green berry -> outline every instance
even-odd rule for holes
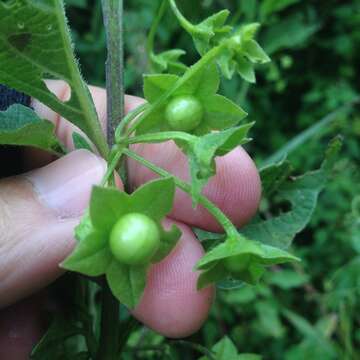
[[[190,95],[185,95],[176,97],[170,101],[166,108],[165,112],[165,116],[168,123],[173,130],[179,131],[183,131],[187,132],[192,130],[196,128],[201,122],[203,118],[203,107],[199,100],[195,97]]]
[[[236,256],[232,256],[225,259],[224,264],[225,268],[231,273],[236,275],[241,273],[247,268],[250,261],[251,260],[250,255],[234,255]]]
[[[113,227],[110,234],[110,248],[113,255],[119,262],[129,265],[143,265],[149,263],[151,259],[157,251],[160,245],[160,232],[157,224],[149,217],[140,213],[129,213],[129,214],[122,216]]]

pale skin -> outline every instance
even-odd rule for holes
[[[102,159],[83,150],[73,152],[59,160],[38,151],[28,150],[25,156],[26,166],[33,171],[24,175],[0,180],[0,309],[0,358],[19,360],[27,359],[32,346],[43,332],[41,313],[46,301],[43,289],[63,273],[58,265],[71,251],[74,245],[73,230],[88,202],[92,185],[100,181],[107,165]],[[192,209],[190,197],[177,190],[173,211],[164,222],[165,226],[175,223],[181,228],[183,235],[175,250],[164,260],[151,269],[146,290],[141,302],[134,312],[135,316],[147,326],[168,337],[185,337],[198,330],[206,319],[214,297],[214,287],[209,287],[199,292],[195,290],[198,274],[192,268],[203,253],[203,249],[191,230],[192,225],[211,231],[221,231],[220,227],[208,212],[202,208]],[[257,210],[261,193],[260,179],[255,165],[244,149],[239,147],[221,159],[217,159],[217,174],[207,185],[204,194],[221,208],[238,227],[248,222]],[[134,148],[139,154],[183,179],[188,179],[188,171],[185,157],[172,142],[160,144],[142,145]],[[33,101],[33,106],[39,115],[55,123],[57,135],[68,148],[73,148],[71,137],[73,126],[39,102]],[[137,163],[129,161],[130,184],[134,188],[156,177],[153,173]],[[106,120],[106,95],[103,89],[91,87],[91,91],[102,125]],[[48,86],[60,99],[65,100],[69,97],[69,90],[63,82],[49,81]],[[126,113],[144,102],[139,97],[126,96]]]

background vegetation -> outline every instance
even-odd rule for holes
[[[248,286],[232,291],[220,291],[208,321],[202,329],[189,340],[209,348],[226,335],[232,340],[239,352],[260,354],[264,359],[360,359],[360,170],[360,108],[353,104],[360,94],[360,0],[326,0],[180,0],[179,5],[187,16],[196,22],[221,8],[231,9],[234,20],[245,22],[258,21],[263,24],[258,40],[273,59],[270,65],[261,67],[256,86],[249,86],[238,77],[222,84],[222,91],[246,109],[256,124],[252,132],[254,141],[246,148],[261,167],[268,157],[285,145],[289,140],[314,124],[325,124],[308,140],[289,154],[289,159],[299,173],[317,166],[320,162],[326,144],[336,134],[343,134],[344,146],[334,179],[322,195],[310,226],[298,236],[292,251],[304,260],[301,264],[275,268],[257,288]],[[90,84],[104,85],[105,34],[103,29],[100,0],[67,0],[67,10],[84,76]],[[140,0],[127,0],[125,19],[126,41],[126,88],[128,93],[141,96],[142,73],[148,71],[145,47],[146,35],[158,5],[158,1]],[[127,352],[128,359],[156,359],[169,357],[175,359],[196,359],[202,355],[186,343],[171,343],[147,329],[141,327],[130,337],[129,346],[138,348],[136,352]],[[183,32],[170,13],[161,24],[157,44],[157,49],[182,48],[188,52],[183,61],[191,64],[197,57],[190,37]],[[264,212],[268,205],[264,202],[261,207]]]

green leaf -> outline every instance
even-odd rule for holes
[[[214,345],[212,349],[216,355],[216,358],[219,360],[236,359],[238,352],[235,346],[231,340],[226,336],[224,338]]]
[[[30,146],[42,149],[58,155],[65,153],[65,148],[55,136],[55,125],[49,121],[41,119],[32,109],[19,104],[16,104],[11,106],[5,111],[0,112],[0,144]]]
[[[73,252],[59,265],[65,269],[78,272],[90,276],[99,276],[105,273],[108,266],[112,260],[112,255],[108,246],[108,234],[94,230],[80,241]]]
[[[146,284],[146,278],[148,266],[138,266],[138,267],[123,265],[114,260],[107,268],[106,277],[110,288],[114,296],[124,305],[132,309],[139,303],[143,294]]]
[[[105,233],[110,231],[113,226],[118,219],[123,215],[129,212],[130,204],[130,197],[129,195],[114,188],[107,188],[95,186],[92,191],[90,203],[90,216],[93,227]]]
[[[326,177],[323,171],[319,171],[311,172],[293,180],[290,180],[281,186],[277,194],[279,198],[289,202],[291,205],[291,210],[274,217],[264,220],[256,219],[251,223],[240,230],[242,234],[251,239],[255,239],[260,242],[281,248],[288,248],[296,234],[303,230],[309,221],[316,206],[319,193],[322,191],[326,183]]]
[[[173,178],[164,178],[148,182],[139,188],[133,193],[132,193],[130,198],[131,206],[131,211],[136,212],[140,212],[150,217],[156,221],[159,221],[165,217],[172,209],[175,191],[175,186]]]
[[[282,338],[285,334],[285,329],[281,321],[280,316],[279,310],[276,302],[269,300],[256,301],[255,308],[258,316],[259,326],[262,330],[262,334],[263,333],[277,339]]]
[[[279,162],[265,167],[261,169],[260,173],[261,177],[262,189],[263,196],[267,197],[273,194],[287,179],[292,171],[292,167],[289,161],[284,159]]]
[[[91,96],[87,87],[82,78],[76,61],[74,57],[70,35],[64,11],[63,0],[40,0],[36,1],[24,0],[14,0],[9,2],[0,1],[0,83],[25,93],[37,99],[65,118],[73,123],[85,132],[94,143],[101,147],[103,151],[106,144],[102,137],[102,132]],[[47,87],[43,80],[50,77],[63,80],[71,87],[71,98],[64,102],[58,99]]]
[[[313,20],[309,20],[309,18],[299,12],[286,17],[265,29],[262,35],[262,40],[266,52],[271,55],[272,54],[283,49],[287,49],[300,48],[306,46],[306,41],[321,28],[321,24]]]
[[[238,260],[246,265],[243,270],[237,273],[235,278],[252,284],[256,284],[263,273],[264,270],[264,266],[279,264],[291,261],[299,261],[299,259],[285,251],[271,246],[265,245],[257,241],[253,241],[239,235],[237,238],[232,238],[228,239],[223,243],[215,247],[206,254],[197,264],[197,269],[205,271],[203,272],[201,280],[202,281],[201,285],[204,287],[212,282],[211,271],[214,265],[221,263],[227,258],[236,256]]]
[[[83,136],[76,132],[73,132],[72,137],[73,142],[75,149],[84,149],[93,152],[93,150],[91,146],[88,142]]]
[[[37,360],[41,360],[49,358],[57,360],[67,359],[71,359],[73,355],[68,353],[63,345],[65,341],[71,338],[76,337],[82,336],[84,334],[84,330],[78,326],[77,322],[73,319],[65,318],[62,316],[58,316],[53,319],[50,327],[45,334],[33,349],[30,356],[30,359]]]
[[[273,191],[278,187],[277,197],[290,203],[292,209],[279,215],[263,220],[256,218],[253,222],[241,229],[242,234],[251,239],[255,239],[263,243],[285,249],[289,247],[296,234],[303,230],[309,221],[316,206],[319,194],[323,189],[327,182],[333,166],[341,147],[342,141],[340,137],[335,137],[330,143],[327,149],[324,160],[320,169],[289,180],[285,182],[283,178],[288,176],[288,165],[284,162],[264,168],[261,172],[261,177],[265,179],[265,183],[267,191]]]
[[[277,286],[285,290],[289,290],[293,288],[299,287],[305,284],[309,281],[309,276],[305,274],[294,272],[296,271],[281,269],[283,270],[279,271],[269,272],[267,277],[269,283]]]
[[[212,351],[215,355],[215,360],[261,360],[261,356],[254,354],[239,354],[234,344],[230,338],[225,336],[212,347]],[[207,356],[203,356],[198,360],[206,360],[211,359]]]
[[[261,3],[260,8],[261,19],[267,17],[272,14],[283,10],[288,7],[294,4],[299,2],[301,0],[265,0]]]

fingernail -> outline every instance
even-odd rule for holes
[[[100,182],[106,170],[106,165],[105,161],[87,150],[77,150],[40,169],[34,170],[24,175],[33,185],[35,191],[41,203],[55,211],[57,215],[63,218],[70,218],[80,216],[88,205],[90,197],[92,186]]]

